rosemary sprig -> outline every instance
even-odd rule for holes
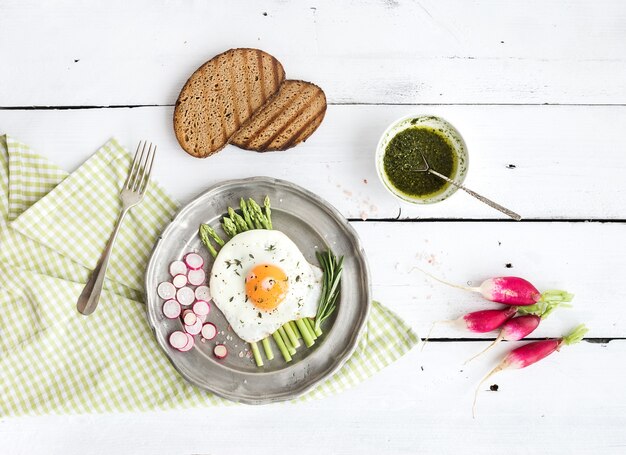
[[[317,312],[315,319],[314,330],[316,335],[319,336],[322,334],[321,325],[323,321],[330,317],[336,308],[336,303],[340,290],[340,286],[344,257],[337,258],[329,249],[322,253],[318,252],[316,255],[322,269],[323,273],[322,290]]]

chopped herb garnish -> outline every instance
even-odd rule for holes
[[[276,247],[275,244],[272,244],[267,247],[266,246],[266,251],[274,251]]]

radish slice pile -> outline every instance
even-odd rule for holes
[[[163,299],[171,299],[175,297],[176,293],[176,289],[172,283],[168,282],[163,282],[158,285],[157,290],[158,295]]]
[[[205,274],[204,270],[200,269],[196,270],[190,270],[188,273],[187,278],[190,284],[198,286],[198,285],[202,285],[205,281]]]
[[[176,298],[181,305],[186,306],[191,305],[194,301],[195,297],[195,293],[191,288],[187,287],[181,287],[176,293]]]
[[[181,306],[175,299],[171,299],[166,301],[163,305],[162,310],[164,315],[169,319],[175,319],[179,317],[181,313]]]
[[[194,346],[195,342],[193,336],[189,335],[191,334],[186,333],[187,343],[184,347],[179,349],[182,352],[186,352],[188,351]]]
[[[181,331],[175,331],[170,335],[169,340],[171,346],[179,350],[183,348],[187,345],[189,341],[188,340],[187,334]]]
[[[225,358],[227,356],[228,352],[228,351],[225,345],[221,344],[217,344],[214,348],[214,354],[216,358],[221,359]]]
[[[189,269],[196,270],[201,269],[204,263],[204,261],[200,255],[196,253],[188,253],[184,258],[185,263]]]
[[[191,310],[184,310],[182,318],[183,322],[186,326],[190,326],[196,323],[196,322],[198,318],[195,313]]]
[[[199,316],[205,316],[209,314],[210,310],[210,306],[208,302],[201,300],[197,300],[194,304],[192,308],[194,313]]]
[[[169,267],[169,272],[172,277],[174,277],[177,275],[184,275],[186,274],[188,270],[186,264],[182,261],[178,260],[172,262]]]
[[[210,290],[206,284],[206,274],[203,268],[204,260],[199,254],[192,252],[185,254],[182,260],[176,260],[171,263],[168,270],[172,280],[160,283],[157,287],[157,293],[164,301],[162,308],[163,315],[169,319],[180,319],[183,329],[172,332],[169,337],[169,343],[175,349],[182,352],[186,352],[192,349],[195,344],[195,335],[201,335],[202,341],[214,339],[218,333],[217,327],[212,323],[206,321],[211,309],[211,299]],[[220,343],[215,346],[213,351],[216,358],[223,359],[228,355],[228,350],[225,345]]]
[[[196,335],[200,334],[201,331],[203,326],[203,321],[197,318],[196,318],[194,323],[191,325],[185,325],[184,327],[186,332],[191,335]]]
[[[207,340],[210,340],[214,338],[217,334],[217,329],[215,325],[211,323],[206,323],[202,325],[201,333],[202,337]]]
[[[209,287],[204,285],[200,286],[198,286],[195,290],[195,296],[197,300],[200,300],[208,302],[211,299]]]
[[[188,279],[186,275],[182,274],[177,274],[179,275],[174,276],[172,280],[172,284],[177,288],[181,288],[187,285],[188,281]]]

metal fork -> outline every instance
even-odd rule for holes
[[[127,177],[120,195],[122,207],[117,223],[95,268],[92,275],[86,284],[77,302],[77,310],[84,315],[91,315],[97,307],[102,290],[107,267],[112,248],[122,222],[129,209],[141,202],[149,182],[156,149],[152,144],[142,140],[139,144]]]

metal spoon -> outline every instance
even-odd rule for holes
[[[431,168],[422,152],[420,151],[424,164],[424,168],[413,168],[407,164],[405,164],[402,169],[413,172],[427,172],[438,177],[463,190],[480,201],[501,212],[515,220],[518,221],[522,219],[520,215],[481,195],[471,190],[440,173]]]

